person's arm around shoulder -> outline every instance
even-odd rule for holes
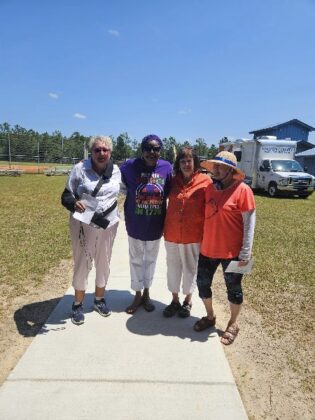
[[[123,164],[120,168],[121,177],[120,186],[120,193],[124,195],[127,195],[128,189],[126,180],[127,162],[129,161],[127,161],[123,163]]]
[[[170,192],[172,181],[173,183],[173,168],[169,161],[164,161],[166,166],[167,166],[167,171],[166,175],[164,191],[165,197],[168,197]]]

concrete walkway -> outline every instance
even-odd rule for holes
[[[198,318],[204,315],[204,309],[196,291],[194,295],[192,315],[188,320],[177,317],[167,319],[162,316],[162,309],[172,300],[166,285],[165,243],[161,243],[155,278],[151,292],[156,308],[155,312],[147,313],[141,306],[134,316],[127,315],[124,310],[131,301],[127,235],[122,221],[119,228],[113,252],[110,280],[108,286],[107,301],[113,312],[110,317],[104,318],[92,310],[93,303],[94,273],[90,275],[89,287],[85,302],[86,322],[80,326],[73,325],[68,317],[73,299],[71,287],[64,296],[0,390],[0,420],[76,420],[87,419],[134,420],[163,420],[220,419],[243,420],[247,417],[234,380],[215,329],[199,333],[193,331],[193,325]]]

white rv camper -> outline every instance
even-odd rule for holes
[[[299,163],[293,159],[296,149],[296,142],[289,139],[279,140],[275,137],[269,136],[251,140],[241,139],[234,142],[227,142],[220,145],[226,150],[234,152],[238,161],[238,166],[245,174],[245,182],[249,184],[253,189],[262,189],[268,192],[271,197],[275,196],[279,194],[294,195],[305,198],[312,194],[314,190],[314,178],[312,175],[305,173]]]

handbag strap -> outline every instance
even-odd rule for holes
[[[95,197],[101,188],[101,187],[104,183],[108,183],[112,175],[113,169],[113,161],[111,160],[109,160],[105,170],[101,176],[91,195],[91,196]]]
[[[114,211],[114,207],[115,209],[118,203],[117,204],[117,199],[109,208],[105,210],[102,214],[103,217],[107,216],[113,209]]]

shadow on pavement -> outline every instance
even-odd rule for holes
[[[61,297],[44,301],[38,302],[25,305],[21,308],[15,311],[14,316],[14,320],[19,334],[25,337],[33,337],[37,335],[45,323],[47,319],[51,313],[60,301]]]
[[[201,332],[195,332],[193,329],[194,324],[199,318],[191,315],[189,318],[181,318],[176,315],[171,318],[165,318],[163,315],[163,310],[167,304],[154,300],[152,300],[156,308],[153,312],[149,313],[144,310],[143,307],[139,307],[137,311],[134,315],[131,315],[126,324],[129,331],[135,334],[142,335],[156,335],[160,334],[166,336],[176,336],[182,339],[189,339],[192,341],[206,342],[215,335],[215,328],[211,328]]]

